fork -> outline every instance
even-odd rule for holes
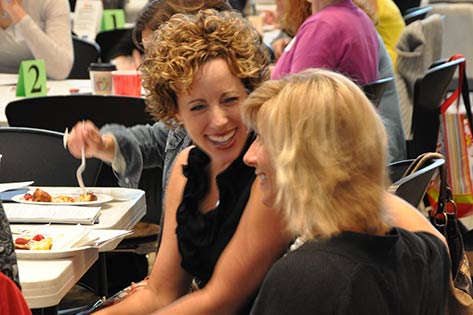
[[[84,171],[86,167],[86,161],[85,156],[84,147],[82,144],[81,151],[81,163],[76,172],[76,175],[78,183],[81,189],[83,194],[87,193],[86,192],[86,189],[83,181],[82,174]],[[69,134],[68,132],[68,128],[66,128],[64,132],[63,140],[63,144],[65,149],[67,148],[67,143]],[[82,125],[84,129],[84,126],[85,122],[83,121],[82,120]]]
[[[84,171],[86,167],[86,163],[84,145],[82,145],[81,150],[81,163],[76,172],[76,177],[83,194],[86,194],[86,189],[83,181],[82,174]],[[86,122],[82,121],[82,127],[84,130],[85,123]]]

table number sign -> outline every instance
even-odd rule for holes
[[[44,60],[29,60],[25,61],[22,61],[19,68],[19,73],[17,85],[16,90],[16,96],[42,96],[47,94],[46,77],[46,73]]]
[[[103,11],[102,20],[102,25],[101,30],[103,31],[107,31],[116,29],[120,29],[125,27],[125,15],[124,10],[120,9],[109,9]]]
[[[77,0],[75,7],[74,17],[73,22],[73,32],[82,38],[86,38],[90,40],[93,40],[98,32],[100,31],[102,18],[103,9],[103,5],[102,1],[98,0]]]

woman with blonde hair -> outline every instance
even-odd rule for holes
[[[262,192],[262,200],[268,206],[276,208],[285,218],[288,228],[294,237],[299,236],[289,252],[272,267],[263,284],[251,314],[443,314],[449,285],[449,256],[441,236],[422,215],[386,191],[386,134],[383,124],[372,105],[360,89],[345,76],[325,70],[308,70],[279,81],[268,81],[252,93],[242,106],[243,119],[259,134],[243,159],[247,164],[255,167]],[[414,233],[395,226],[410,228]]]

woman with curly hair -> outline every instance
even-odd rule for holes
[[[149,92],[147,96],[147,108],[156,118],[172,126],[179,124],[184,127],[195,145],[184,150],[177,158],[171,173],[165,199],[165,212],[162,241],[147,285],[116,304],[101,310],[96,314],[148,314],[158,310],[157,314],[229,314],[246,313],[268,269],[283,252],[289,242],[289,236],[282,227],[279,214],[261,202],[259,185],[253,169],[243,163],[242,158],[255,137],[241,121],[239,105],[268,75],[268,55],[260,45],[261,39],[256,30],[238,13],[204,10],[195,15],[177,14],[155,32],[146,45],[146,57],[142,66],[143,85]],[[199,289],[189,293],[193,282]]]

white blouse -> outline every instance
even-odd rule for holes
[[[68,0],[22,0],[22,6],[27,14],[18,24],[11,23],[7,29],[0,28],[0,73],[18,73],[20,62],[24,60],[41,59],[45,60],[47,76],[52,79],[64,79],[68,76],[73,64],[74,57],[71,33],[71,24],[69,3]]]

